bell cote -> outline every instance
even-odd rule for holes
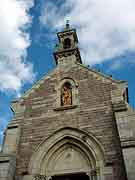
[[[78,46],[78,39],[77,35],[76,30],[70,27],[69,22],[67,22],[65,27],[63,31],[62,32],[58,32],[57,35],[58,39],[58,43],[55,48],[54,56],[55,58],[56,64],[60,64],[63,63],[61,64],[65,63],[64,64],[73,62],[78,61],[80,63],[82,63],[80,55],[80,52]]]

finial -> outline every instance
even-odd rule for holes
[[[70,25],[69,24],[69,20],[67,20],[66,23],[66,29],[69,29]]]

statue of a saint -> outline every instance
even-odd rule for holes
[[[62,95],[61,99],[63,107],[65,105],[71,105],[72,103],[72,92],[71,88],[65,85],[64,84],[62,91]]]

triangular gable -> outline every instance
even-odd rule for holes
[[[88,67],[84,65],[77,62],[75,63],[79,66],[81,67],[79,68],[85,68],[91,75],[92,73],[94,77],[98,80],[102,80],[104,82],[110,82],[116,84],[116,85],[126,83],[126,81],[116,80],[115,80],[110,76],[104,74]],[[59,70],[59,66],[56,66],[55,68],[45,75],[38,81],[28,90],[26,91],[18,101],[20,101],[26,98],[32,93],[34,92],[34,90],[40,87],[46,79],[51,78],[49,77],[55,73],[55,72]]]
[[[83,65],[85,64],[81,64],[77,62],[77,64],[81,66],[81,67],[86,69],[90,72],[89,73],[94,75],[94,78],[95,76],[98,80],[102,80],[108,82],[116,83],[117,84],[126,83],[126,81],[120,80],[116,80],[112,78],[113,77],[100,72],[88,67],[88,66]]]

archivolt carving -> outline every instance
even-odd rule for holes
[[[52,147],[49,151],[47,155],[43,160],[41,166],[41,174],[45,174],[49,175],[56,174],[71,173],[80,171],[85,172],[90,171],[88,170],[93,168],[91,167],[95,167],[94,157],[90,157],[88,153],[83,151],[83,149],[78,141],[75,142],[74,140],[69,138],[66,138],[64,139],[55,145],[55,147]]]
[[[84,132],[77,129],[69,128],[64,128],[56,132],[50,137],[41,143],[34,154],[33,155],[30,162],[29,169],[29,173],[32,174],[39,174],[48,176],[52,176],[58,174],[70,173],[83,172],[89,172],[93,170],[93,169],[100,168],[104,163],[104,151],[101,144],[100,143],[93,135],[89,135]],[[84,141],[84,137],[85,135],[85,139]]]

